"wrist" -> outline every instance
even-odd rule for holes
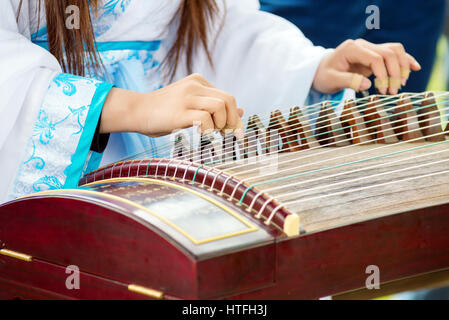
[[[115,88],[112,88],[107,97],[104,104],[101,119],[100,133],[127,132],[140,132],[140,123],[142,120],[139,115],[144,94],[132,91]]]

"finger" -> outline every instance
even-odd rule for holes
[[[356,64],[358,65],[351,66],[350,70],[349,71],[354,73],[363,75],[364,77],[368,78],[373,74],[372,70],[368,67],[364,66],[360,64]]]
[[[187,115],[185,119],[189,123],[186,123],[186,127],[192,126],[198,126],[202,134],[206,134],[210,133],[215,129],[214,124],[214,122],[210,113],[206,111],[192,109],[187,111]]]
[[[389,76],[389,92],[394,95],[398,93],[398,89],[400,88],[401,82],[400,80],[401,78],[399,59],[394,51],[390,49],[384,49],[379,47],[377,50],[373,50],[381,55],[384,59],[387,69]]]
[[[237,110],[237,106],[235,98],[231,95],[225,92],[215,88],[205,88],[201,93],[201,95],[219,98],[225,101],[226,107],[227,116],[226,121],[226,128],[231,129],[243,129],[243,124]]]
[[[377,54],[381,55],[387,68],[387,71],[389,75],[390,81],[388,84],[390,94],[397,94],[400,86],[401,73],[400,71],[401,69],[399,61],[399,57],[395,51],[390,48],[386,46],[378,45],[365,41],[361,45],[377,53]]]
[[[371,50],[360,45],[354,44],[355,45],[350,45],[345,48],[345,55],[347,59],[351,64],[355,63],[359,63],[365,66],[370,67],[374,74],[378,79],[388,79],[388,74],[383,57],[379,54]],[[387,94],[387,88],[380,88],[379,91],[383,94]]]
[[[421,70],[421,66],[416,60],[414,57],[407,53],[407,56],[409,60],[411,69],[414,71],[418,71]]]
[[[240,117],[243,117],[244,113],[244,109],[239,107],[238,106],[237,110]]]
[[[207,96],[217,97],[223,99],[226,103],[227,116],[227,120],[226,127],[232,129],[239,129],[236,132],[236,137],[238,138],[243,135],[242,131],[243,127],[243,124],[241,120],[241,117],[237,109],[235,98],[231,95],[227,93],[216,88],[202,76],[198,74],[193,74],[188,77],[201,85],[205,87],[202,88],[198,94],[202,95]]]
[[[398,58],[400,67],[401,78],[401,82],[402,86],[405,86],[410,74],[410,68],[411,68],[409,59],[405,50],[402,44],[398,43],[388,43],[383,45],[388,47],[393,50],[396,54]]]
[[[409,78],[411,71],[409,67],[405,68],[401,68],[401,73],[402,85],[405,86],[407,81]]]
[[[337,90],[341,90],[347,88],[351,88],[357,92],[367,90],[373,85],[370,80],[362,75],[354,73],[349,72],[333,71],[329,76],[329,80],[335,83],[342,84],[342,87],[337,88]]]
[[[219,130],[223,129],[226,125],[227,121],[227,116],[226,105],[224,101],[218,98],[210,97],[198,96],[194,96],[189,104],[191,108],[195,109],[209,112],[211,114],[214,124],[215,129],[219,129]]]

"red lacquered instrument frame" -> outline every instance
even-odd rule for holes
[[[220,196],[226,198],[238,206],[242,205],[255,214],[260,214],[261,218],[266,220],[275,209],[279,207],[279,203],[264,194],[258,197],[258,190],[247,185],[227,173],[213,168],[190,162],[173,159],[146,159],[142,160],[126,161],[122,163],[110,165],[104,168],[92,172],[88,174],[80,180],[79,185],[83,185],[106,179],[143,176],[164,179],[177,180],[188,184],[189,186],[196,185]],[[293,215],[284,208],[282,206],[273,216],[269,223],[282,231],[296,235],[298,234],[299,226],[299,221],[296,215]]]
[[[108,167],[89,174],[80,181],[80,185],[92,184],[92,190],[75,192],[70,190],[38,194],[0,206],[0,243],[3,253],[0,257],[0,298],[84,299],[314,299],[364,287],[367,276],[365,267],[377,264],[381,273],[381,281],[385,282],[442,269],[449,268],[449,243],[446,236],[449,226],[449,204],[395,214],[315,233],[288,237],[280,227],[290,213],[284,209],[278,212],[270,224],[264,223],[271,211],[265,211],[263,220],[255,218],[255,214],[267,200],[265,194],[253,208],[254,212],[247,212],[246,208],[257,194],[257,190],[248,190],[245,206],[220,195],[221,190],[229,196],[237,188],[234,199],[239,199],[248,187],[225,174],[206,167],[169,160],[141,160]],[[188,188],[235,212],[258,231],[196,245],[143,218],[140,209],[128,201],[122,201],[117,195],[124,197],[129,191],[126,186],[114,185],[136,175],[142,177],[142,184],[146,179]],[[69,291],[65,286],[68,265],[77,265],[81,273],[81,289]],[[115,188],[114,194],[103,194],[95,187],[104,185]],[[278,204],[272,201],[267,210],[274,210]],[[228,242],[223,250],[214,246]],[[5,255],[5,249],[13,252],[12,257]]]

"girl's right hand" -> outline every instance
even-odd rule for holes
[[[101,119],[101,132],[121,132],[126,131],[137,132],[154,137],[170,134],[176,130],[187,128],[196,125],[200,125],[203,134],[213,130],[219,130],[232,129],[237,138],[243,137],[243,125],[241,119],[244,110],[237,107],[235,99],[232,95],[217,89],[200,75],[193,74],[168,86],[150,93],[139,93],[115,88],[111,90],[106,100]]]
[[[319,91],[325,93],[334,93],[346,88],[351,88],[356,91],[367,90],[372,86],[372,82],[367,78],[374,74],[379,84],[378,90],[382,94],[397,94],[400,87],[406,85],[410,71],[419,71],[421,67],[414,57],[407,53],[404,48],[400,43],[396,43],[374,44],[362,39],[345,41],[332,52],[323,58],[316,72],[313,84],[314,88]]]

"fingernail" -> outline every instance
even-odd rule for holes
[[[401,81],[402,86],[405,86],[407,81],[407,79],[406,78],[402,78]]]
[[[394,88],[390,88],[390,92],[392,95],[396,95],[398,93],[398,89]]]
[[[366,90],[370,88],[372,84],[370,80],[365,78],[365,80],[364,78],[361,84],[360,89],[362,91]]]

